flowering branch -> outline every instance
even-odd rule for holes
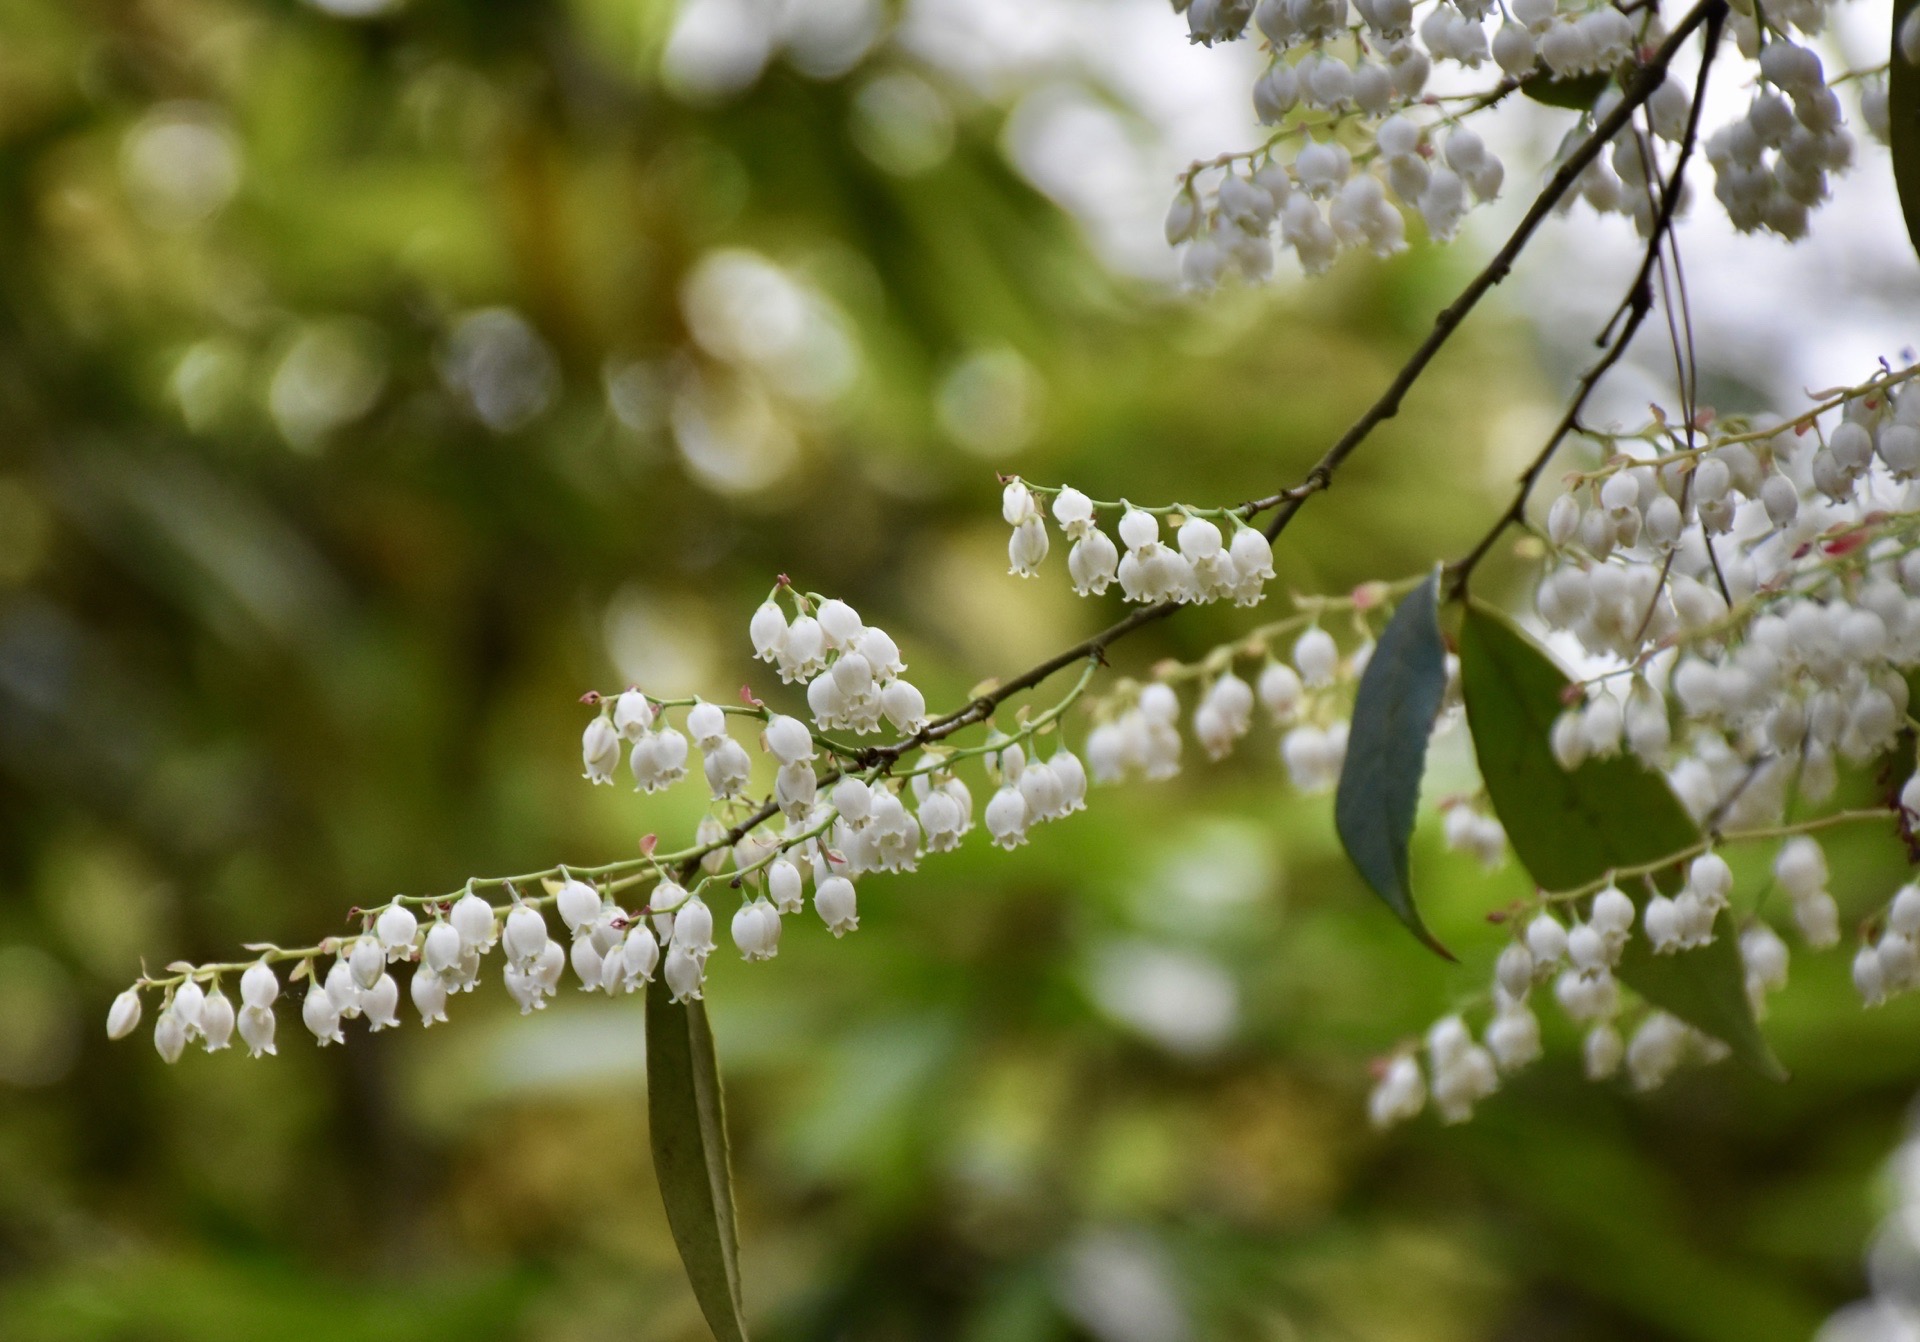
[[[1308,472],[1302,483],[1291,490],[1247,503],[1244,511],[1249,518],[1274,507],[1278,509],[1265,528],[1269,541],[1279,536],[1308,497],[1331,486],[1334,472],[1382,422],[1397,415],[1404,396],[1486,293],[1503,281],[1541,223],[1545,221],[1616,134],[1628,126],[1635,112],[1659,91],[1672,60],[1697,28],[1710,24],[1710,52],[1727,13],[1727,0],[1702,0],[1677,23],[1672,32],[1628,82],[1620,99],[1561,163],[1497,254],[1435,318],[1434,327],[1376,400]],[[1699,107],[1697,98],[1689,119],[1689,131],[1696,129]]]
[[[1537,481],[1565,438],[1578,427],[1580,414],[1597,384],[1619,361],[1653,307],[1652,275],[1667,242],[1683,192],[1685,171],[1695,146],[1708,80],[1726,14],[1725,6],[1703,6],[1706,31],[1695,91],[1673,169],[1665,181],[1658,210],[1639,269],[1621,307],[1608,324],[1608,331],[1620,323],[1604,353],[1577,381],[1575,392],[1547,441],[1519,478],[1518,487],[1509,505],[1464,557],[1449,567],[1448,594],[1456,598],[1464,592],[1472,572],[1507,527],[1524,521],[1526,506]],[[1598,343],[1608,342],[1608,332],[1602,332]]]

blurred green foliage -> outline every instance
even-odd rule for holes
[[[829,79],[778,58],[738,97],[708,102],[670,94],[656,72],[675,15],[666,0],[426,0],[359,24],[286,0],[14,0],[0,7],[0,1120],[0,1337],[12,1340],[699,1338],[646,1159],[639,1003],[577,997],[521,1021],[495,986],[456,1003],[454,1024],[315,1050],[288,1018],[274,1059],[192,1056],[168,1070],[139,1039],[109,1047],[99,1022],[137,965],[328,934],[354,903],[560,859],[603,860],[698,819],[697,787],[651,801],[578,780],[579,693],[638,678],[660,693],[775,686],[746,653],[745,618],[780,570],[894,630],[936,705],[1099,626],[1115,603],[1073,601],[1056,557],[1042,582],[1006,578],[994,469],[1075,481],[1097,496],[1230,502],[1291,483],[1384,380],[1468,262],[1427,253],[1191,306],[1103,271],[1076,225],[1007,164],[1008,111],[1056,71],[983,92],[885,40]],[[1488,878],[1422,825],[1413,870],[1453,969],[1416,947],[1338,860],[1327,803],[1289,796],[1263,733],[1234,760],[1165,786],[1112,790],[1011,858],[975,844],[911,877],[864,882],[861,931],[840,943],[798,922],[771,966],[716,962],[711,1007],[729,1080],[751,1312],[766,1339],[1797,1339],[1858,1289],[1875,1171],[1920,1075],[1920,1002],[1860,1013],[1839,955],[1802,962],[1770,1025],[1790,1086],[1713,1068],[1642,1099],[1580,1082],[1570,1037],[1463,1129],[1363,1130],[1367,1062],[1482,985],[1501,935],[1483,916],[1526,891],[1512,868]],[[1413,573],[1464,546],[1493,512],[1541,395],[1518,324],[1484,315],[1285,540],[1278,588],[1314,591]],[[1244,629],[1244,611],[1191,611],[1116,652],[1132,670]],[[1837,895],[1856,914],[1884,898],[1904,855],[1866,842],[1833,852]],[[1227,1025],[1208,1034],[1139,995],[1164,978],[1207,986]],[[1436,793],[1473,786],[1459,732],[1436,746]],[[726,317],[742,285],[771,303]]]

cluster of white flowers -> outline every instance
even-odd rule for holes
[[[1274,226],[1309,275],[1327,270],[1343,249],[1366,248],[1384,256],[1405,246],[1404,210],[1420,214],[1429,237],[1448,241],[1472,204],[1492,200],[1502,187],[1503,167],[1463,121],[1504,99],[1518,81],[1542,76],[1562,80],[1620,72],[1666,36],[1656,5],[1628,11],[1582,0],[1352,0],[1191,0],[1185,11],[1192,41],[1208,45],[1257,35],[1271,59],[1251,90],[1256,116],[1277,131],[1260,148],[1196,164],[1185,173],[1165,223],[1168,243],[1185,247],[1181,273],[1190,287],[1211,288],[1230,268],[1257,282],[1275,269]],[[1810,211],[1827,197],[1827,176],[1851,166],[1854,148],[1841,104],[1812,45],[1826,31],[1833,0],[1799,0],[1784,7],[1736,5],[1728,23],[1738,52],[1753,64],[1757,92],[1745,116],[1713,132],[1702,146],[1716,176],[1715,195],[1740,231],[1768,230],[1793,240],[1806,234]],[[1631,216],[1648,237],[1658,212],[1658,164],[1647,132],[1628,127],[1584,171],[1560,208],[1584,198],[1596,211]],[[1688,91],[1669,79],[1645,103],[1644,122],[1655,138],[1677,143],[1685,137],[1692,105]],[[1457,95],[1451,114],[1426,89],[1435,64],[1449,62],[1465,70],[1498,69],[1479,92]],[[1873,70],[1859,79],[1863,120],[1884,141],[1888,118],[1885,75]],[[1618,104],[1624,73],[1607,87],[1561,145],[1562,160]],[[1920,23],[1909,18],[1897,38],[1908,59],[1920,64]],[[1684,211],[1690,195],[1683,182],[1676,213]]]
[[[1906,716],[1908,692],[1904,672],[1920,665],[1920,530],[1912,481],[1920,469],[1920,393],[1907,384],[1911,368],[1842,392],[1788,426],[1719,433],[1703,445],[1642,458],[1619,454],[1553,503],[1545,530],[1554,559],[1536,590],[1536,608],[1550,627],[1568,632],[1609,669],[1589,679],[1587,697],[1554,724],[1553,747],[1565,767],[1627,748],[1668,775],[1692,814],[1748,828],[1778,822],[1791,795],[1817,803],[1832,794],[1838,761],[1865,762],[1890,747]],[[1650,437],[1670,444],[1678,433],[1660,425]]]
[[[1463,799],[1457,799],[1444,804],[1443,834],[1446,845],[1450,850],[1474,855],[1488,871],[1497,868],[1505,861],[1507,843],[1505,832],[1496,818]]]
[[[1920,988],[1920,884],[1902,886],[1889,903],[1880,922],[1877,939],[1864,940],[1852,964],[1853,981],[1866,1006],[1879,1006],[1890,998]],[[1908,784],[1907,792],[1920,792],[1920,775]]]
[[[257,961],[203,966],[182,963],[123,992],[109,1011],[108,1033],[120,1039],[139,1026],[145,989],[163,995],[153,1040],[169,1063],[197,1038],[211,1051],[226,1047],[236,1028],[255,1056],[274,1051],[277,965],[292,964],[291,981],[308,980],[301,1019],[320,1043],[340,1042],[346,1021],[364,1018],[374,1031],[398,1025],[401,992],[391,966],[412,965],[408,993],[424,1024],[445,1020],[448,998],[478,985],[484,955],[501,948],[505,988],[524,1014],[546,1006],[570,965],[583,991],[636,992],[659,972],[676,1002],[702,998],[716,924],[706,893],[720,885],[743,892],[729,930],[744,960],[767,960],[777,953],[784,916],[803,911],[810,881],[814,911],[836,937],[858,927],[855,879],[866,873],[913,871],[924,853],[953,850],[975,827],[973,794],[955,770],[966,759],[979,759],[995,787],[982,816],[993,844],[1009,849],[1024,843],[1031,827],[1085,809],[1088,771],[1058,737],[1044,759],[1038,747],[1084,690],[1097,663],[1090,660],[1064,701],[975,747],[931,745],[924,702],[907,681],[896,643],[841,601],[790,593],[798,611],[790,623],[777,603],[785,582],[751,619],[748,636],[757,655],[779,666],[785,681],[804,680],[818,727],[869,730],[884,716],[907,738],[865,756],[750,698],[742,707],[650,698],[638,689],[585,697],[597,710],[582,738],[587,777],[609,783],[627,744],[638,791],[654,792],[684,777],[690,748],[698,747],[714,802],[686,851],[658,854],[650,835],[639,858],[575,872],[560,867],[538,876],[543,893],[523,892],[510,880],[474,881],[457,897],[401,897],[363,914],[361,933],[297,950],[259,946]],[[759,803],[747,795],[755,759],[727,730],[730,715],[760,722],[758,744],[773,766],[773,792]],[[237,1016],[220,983],[238,977],[243,1005]],[[502,889],[509,901],[492,905],[476,887]],[[643,902],[627,908],[616,897],[643,888]],[[668,710],[684,710],[684,731],[666,722]],[[564,926],[564,936],[550,935],[549,907]],[[822,747],[834,758],[816,773]]]
[[[1165,667],[1163,679],[1141,686],[1123,683],[1095,707],[1097,723],[1087,737],[1088,764],[1095,782],[1114,783],[1133,775],[1156,781],[1177,775],[1181,766],[1180,697],[1170,681],[1192,679],[1203,683],[1189,722],[1194,737],[1211,760],[1223,760],[1252,729],[1256,706],[1264,706],[1273,725],[1280,730],[1279,754],[1296,789],[1309,793],[1329,791],[1337,784],[1346,753],[1354,688],[1371,654],[1372,641],[1364,642],[1344,661],[1332,636],[1317,624],[1309,624],[1293,643],[1291,663],[1274,658],[1268,650],[1269,639],[1288,627],[1302,624],[1302,617],[1292,617],[1217,650],[1197,665]],[[1233,669],[1236,656],[1265,659],[1252,684]],[[1319,604],[1353,608],[1353,601]]]
[[[1839,99],[1825,81],[1821,58],[1807,47],[1775,39],[1757,53],[1762,84],[1744,118],[1720,128],[1707,139],[1703,149],[1716,174],[1715,194],[1737,229],[1747,232],[1765,229],[1792,240],[1806,235],[1810,210],[1827,197],[1827,173],[1845,170],[1853,161],[1853,138],[1845,127]]]
[[[903,676],[906,667],[895,641],[882,628],[865,624],[855,609],[842,600],[801,595],[783,583],[754,613],[748,630],[756,657],[777,667],[783,683],[805,681],[808,705],[817,725],[826,730],[844,728],[862,734],[879,730],[882,717],[903,735],[916,731],[927,721],[924,694]],[[790,623],[777,600],[783,590],[792,598],[797,612]]]
[[[1543,72],[1557,79],[1613,70],[1633,57],[1637,43],[1659,39],[1661,28],[1650,11],[1634,19],[1612,5],[1521,0],[1504,9],[1481,0],[1261,0],[1257,7],[1228,0],[1195,0],[1185,6],[1192,40],[1209,45],[1257,32],[1271,56],[1251,93],[1259,121],[1280,128],[1267,144],[1250,154],[1229,155],[1187,171],[1164,226],[1170,245],[1184,245],[1183,276],[1192,287],[1212,287],[1231,266],[1253,281],[1266,278],[1274,268],[1273,228],[1309,275],[1327,270],[1343,248],[1365,248],[1383,256],[1405,247],[1404,209],[1418,212],[1430,237],[1451,240],[1471,205],[1498,197],[1505,168],[1463,120],[1510,93],[1513,83],[1491,82],[1458,113],[1439,115],[1426,87],[1437,61],[1476,71],[1490,61],[1509,82]],[[1655,124],[1685,126],[1688,100],[1683,90],[1669,84],[1655,99]],[[1583,185],[1598,208],[1617,208],[1619,198],[1603,206],[1599,178]]]
[[[1650,237],[1660,215],[1662,171],[1654,140],[1678,143],[1684,139],[1691,112],[1690,96],[1670,77],[1650,96],[1645,106],[1645,118],[1653,134],[1629,125],[1617,133],[1607,151],[1591,160],[1555,208],[1564,214],[1582,200],[1599,214],[1617,214],[1633,220],[1641,237]],[[1585,136],[1578,126],[1564,137],[1555,162],[1569,158]],[[1619,102],[1618,90],[1608,89],[1595,105],[1595,117],[1605,118]],[[1682,179],[1672,213],[1677,217],[1688,211],[1692,198],[1690,184]]]
[[[1072,486],[1055,489],[1033,486],[1016,476],[1005,483],[1002,500],[1003,518],[1013,530],[1008,546],[1012,574],[1024,577],[1036,576],[1051,547],[1043,501],[1051,495],[1053,518],[1071,544],[1067,567],[1076,592],[1084,596],[1101,594],[1117,579],[1126,600],[1145,603],[1169,601],[1206,603],[1229,597],[1241,606],[1258,605],[1274,572],[1271,546],[1264,533],[1246,524],[1237,511],[1184,508],[1141,509],[1126,503],[1097,503]],[[1119,512],[1117,531],[1125,552],[1097,525],[1100,512]],[[1162,541],[1159,514],[1170,514],[1175,527],[1174,544]],[[1222,523],[1233,528],[1230,539],[1222,533]]]
[[[1442,1017],[1427,1033],[1425,1070],[1411,1047],[1382,1063],[1368,1109],[1375,1125],[1383,1127],[1416,1117],[1430,1100],[1445,1123],[1469,1119],[1475,1104],[1495,1092],[1500,1076],[1520,1069],[1541,1056],[1541,1028],[1530,1001],[1534,987],[1551,982],[1553,998],[1565,1016],[1585,1030],[1583,1056],[1586,1075],[1596,1081],[1614,1077],[1623,1067],[1636,1090],[1654,1089],[1689,1059],[1711,1063],[1727,1056],[1726,1046],[1663,1011],[1645,1010],[1629,1037],[1620,1026],[1629,1009],[1614,971],[1635,929],[1636,912],[1632,899],[1611,883],[1591,896],[1584,919],[1568,924],[1546,907],[1524,923],[1496,959],[1489,1017],[1477,1043],[1460,1015]],[[1788,955],[1786,945],[1766,924],[1755,922],[1739,938],[1748,992],[1758,1010],[1765,994],[1785,987]],[[1705,891],[1731,888],[1731,872],[1716,854],[1704,854],[1690,866],[1687,898]],[[1679,949],[1656,934],[1655,900],[1641,912],[1642,932],[1660,949]]]

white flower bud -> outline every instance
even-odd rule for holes
[[[1004,486],[1002,501],[1003,519],[1009,527],[1018,527],[1024,523],[1040,516],[1040,509],[1027,485],[1016,476]]]
[[[1512,1000],[1521,1001],[1527,996],[1532,984],[1535,964],[1533,954],[1523,942],[1511,942],[1503,949],[1496,962],[1495,979],[1501,990]]]
[[[161,1012],[156,1021],[153,1039],[156,1050],[167,1064],[178,1062],[192,1033],[188,1025],[174,1010],[166,1009]]]
[[[851,647],[864,631],[864,624],[857,611],[848,603],[835,597],[820,603],[817,615],[818,624],[828,649],[837,651]]]
[[[117,1041],[126,1037],[139,1025],[142,1013],[142,1005],[138,989],[129,988],[118,995],[111,1005],[107,1020],[107,1032],[109,1039]]]
[[[1175,197],[1170,206],[1164,224],[1165,237],[1169,246],[1175,246],[1189,239],[1193,234],[1201,217],[1198,203],[1191,189],[1183,188]]]

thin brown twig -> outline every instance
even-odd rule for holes
[[[1434,326],[1378,398],[1308,472],[1302,483],[1290,490],[1246,505],[1249,518],[1269,508],[1278,508],[1264,530],[1270,540],[1279,536],[1309,496],[1329,488],[1335,471],[1382,422],[1397,415],[1403,398],[1484,295],[1505,278],[1532,236],[1587,167],[1661,85],[1674,57],[1699,26],[1710,23],[1715,45],[1727,11],[1727,0],[1700,0],[1626,85],[1620,100],[1561,164],[1496,255],[1435,318]],[[1689,128],[1697,127],[1698,101]]]
[[[1559,446],[1578,423],[1579,415],[1597,384],[1618,362],[1653,306],[1652,273],[1660,260],[1666,235],[1670,232],[1681,194],[1679,187],[1697,141],[1705,90],[1728,8],[1722,0],[1713,0],[1688,14],[1707,26],[1702,59],[1685,133],[1640,266],[1624,306],[1626,318],[1603,354],[1577,381],[1575,393],[1545,445],[1519,477],[1518,487],[1508,506],[1463,558],[1448,566],[1448,596],[1456,599],[1464,590],[1473,571],[1507,527],[1523,521],[1529,496]],[[1690,30],[1685,20],[1674,35],[1675,39]],[[1671,60],[1673,38],[1661,50]],[[1619,319],[1618,311],[1606,328],[1610,331]]]
[[[1695,30],[1708,23],[1715,46],[1728,0],[1702,0],[1681,21],[1629,84],[1620,102],[1558,168],[1494,258],[1436,318],[1434,328],[1374,404],[1328,450],[1297,486],[1240,506],[1248,519],[1273,507],[1281,509],[1265,528],[1269,540],[1279,534],[1308,499],[1328,488],[1334,473],[1380,423],[1396,415],[1403,397],[1484,294],[1503,279],[1536,230],[1593,159],[1658,87],[1678,50]],[[1161,602],[1138,609],[1111,626],[989,690],[896,743],[862,752],[857,763],[863,768],[887,768],[908,753],[989,718],[999,704],[1087,657],[1102,657],[1108,647],[1146,625],[1165,619],[1181,607],[1178,602]],[[731,828],[715,846],[734,844],[779,813],[771,798]],[[1679,166],[1683,167],[1697,125],[1697,99]],[[681,880],[690,879],[700,863],[697,855],[683,863]],[[821,785],[837,781],[843,771],[836,769],[822,776]],[[1662,209],[1662,228],[1671,221],[1672,209]]]

